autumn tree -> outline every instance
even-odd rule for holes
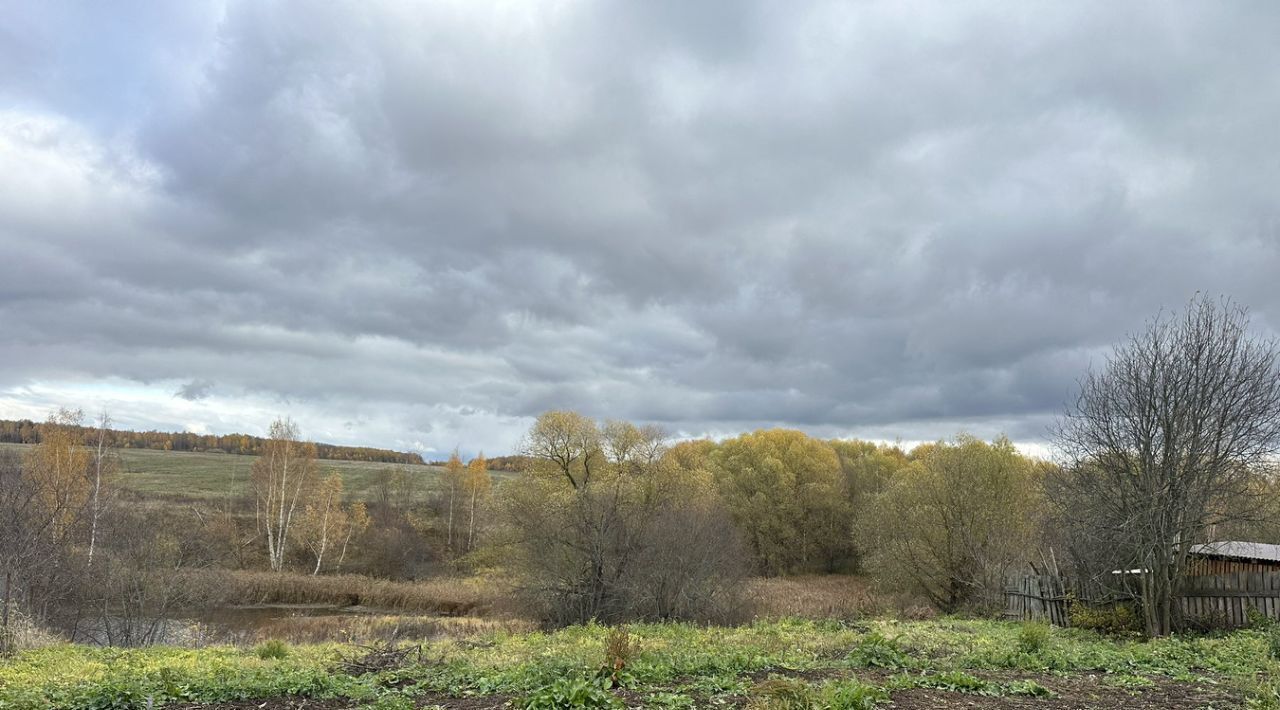
[[[339,474],[333,473],[319,483],[306,506],[298,523],[299,538],[316,561],[312,574],[317,575],[321,571],[326,554],[332,552],[335,547],[340,548],[337,566],[341,565],[348,545],[353,537],[361,532],[368,525],[368,517],[361,503],[343,504],[343,481]]]
[[[469,500],[469,509],[466,547],[467,551],[474,549],[477,507],[490,492],[492,483],[491,478],[483,452],[481,452],[467,464],[465,486]]]
[[[270,567],[277,572],[283,569],[288,549],[288,537],[300,505],[304,505],[316,478],[315,448],[313,444],[301,441],[298,426],[287,417],[272,422],[261,456],[253,464],[251,478],[256,501],[259,526],[264,532]]]
[[[1104,365],[1083,377],[1077,398],[1058,423],[1055,440],[1067,459],[1067,467],[1054,498],[1091,526],[1077,528],[1076,546],[1084,563],[1102,551],[1129,569],[1142,569],[1138,585],[1149,635],[1168,634],[1177,620],[1174,601],[1185,577],[1192,544],[1206,541],[1214,528],[1255,513],[1246,503],[1257,472],[1273,463],[1280,450],[1280,372],[1276,342],[1252,334],[1247,310],[1227,300],[1196,297],[1181,315],[1158,316],[1142,331],[1114,349]]]
[[[467,472],[456,447],[451,454],[445,466],[444,475],[444,484],[447,501],[447,546],[451,554],[455,549],[455,512],[457,499],[463,494],[467,483]]]
[[[756,557],[762,572],[773,575],[808,570],[825,564],[828,547],[846,545],[849,532],[847,508],[840,484],[838,459],[830,445],[798,431],[776,429],[758,431],[722,442],[711,454],[710,462],[718,490]]]
[[[924,595],[943,611],[954,612],[967,605],[990,605],[1002,588],[1005,572],[1030,552],[1028,543],[1038,531],[1043,511],[1043,465],[1021,455],[1006,437],[988,443],[964,434],[952,441],[923,445],[912,452],[912,464],[898,470],[859,522],[872,545],[868,564],[883,583]]]
[[[578,413],[570,411],[550,411],[539,416],[525,438],[522,453],[529,458],[538,472],[549,472],[562,476],[573,489],[582,489],[590,484],[593,471],[603,457],[600,429],[594,421]]]
[[[898,471],[909,465],[907,453],[897,446],[857,440],[834,440],[829,443],[836,453],[839,463],[844,497],[848,506],[849,519],[853,522],[847,553],[851,555],[854,568],[859,567],[873,548],[875,543],[865,526],[857,526],[857,521],[867,518],[872,512],[878,495],[886,489]]]
[[[84,414],[79,410],[70,410],[63,408],[54,413],[41,428],[41,441],[28,452],[25,462],[25,468],[51,521],[49,532],[54,538],[63,538],[71,532],[74,522],[80,518],[91,496],[93,460],[89,450],[80,445],[76,430],[81,424]]]

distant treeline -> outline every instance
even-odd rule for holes
[[[512,455],[508,456],[486,457],[486,468],[491,471],[522,472],[528,470],[529,464],[531,460],[529,457],[520,455]],[[430,465],[441,466],[448,466],[447,460],[430,461]]]
[[[124,449],[147,449],[171,451],[207,452],[254,455],[260,454],[266,440],[260,437],[241,434],[214,435],[185,432],[131,431],[110,429],[107,436],[108,446]],[[418,454],[367,447],[342,446],[317,443],[317,457],[321,459],[411,464],[424,464],[423,458]],[[29,420],[0,420],[0,443],[36,444],[41,441],[40,424]],[[74,430],[86,445],[96,441],[97,430],[90,427],[78,427]]]

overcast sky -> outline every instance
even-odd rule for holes
[[[721,435],[781,424],[823,435],[912,440],[1001,432],[1034,447],[1086,368],[1162,307],[1179,307],[1198,290],[1236,297],[1264,330],[1280,315],[1280,3],[1213,2],[634,2],[27,2],[0,0],[0,416],[42,418],[58,404],[110,410],[124,427],[262,433],[275,415],[289,414],[317,440],[436,452],[511,452],[533,416],[552,407],[661,424],[677,435]]]

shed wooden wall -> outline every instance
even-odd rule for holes
[[[1201,557],[1191,560],[1186,573],[1190,576],[1210,576],[1240,573],[1273,572],[1280,572],[1280,562],[1210,558]]]

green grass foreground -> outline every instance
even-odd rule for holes
[[[638,648],[607,694],[598,691],[608,629],[597,626],[576,627],[549,633],[498,633],[425,643],[423,662],[357,676],[343,671],[343,659],[357,656],[362,649],[336,644],[293,646],[116,649],[63,645],[25,651],[0,662],[0,708],[140,708],[174,702],[210,702],[284,697],[347,698],[372,708],[404,708],[448,702],[448,698],[486,696],[521,707],[605,707],[620,700],[647,707],[711,706],[869,708],[909,690],[984,696],[1055,697],[1054,678],[1100,677],[1099,686],[1138,696],[1165,683],[1206,688],[1226,706],[1276,708],[1280,665],[1273,659],[1268,632],[1246,631],[1215,637],[1175,637],[1148,642],[1109,639],[1087,632],[1058,629],[1049,632],[1001,622],[954,620],[913,622],[871,621],[864,624],[784,620],[733,628],[707,628],[681,624],[635,625],[629,628]],[[583,698],[594,705],[571,705],[573,697]]]

